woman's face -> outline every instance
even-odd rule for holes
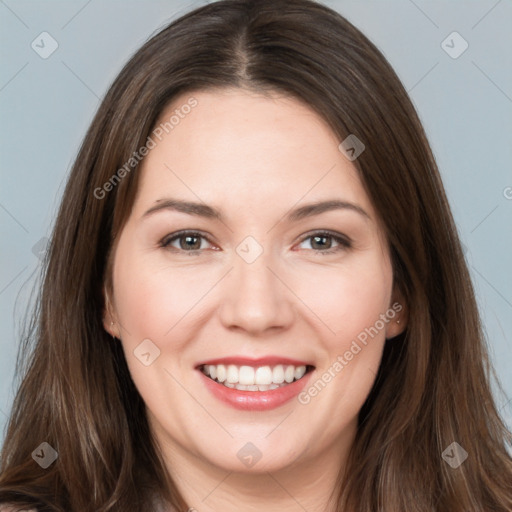
[[[317,114],[295,99],[276,96],[269,98],[236,89],[217,92],[200,92],[180,97],[161,116],[164,123],[193,96],[197,106],[180,110],[179,121],[158,132],[142,165],[138,192],[131,214],[119,236],[114,255],[111,307],[105,318],[105,328],[121,339],[131,375],[146,405],[151,427],[168,458],[195,460],[230,471],[275,471],[308,461],[338,460],[354,439],[359,411],[374,382],[385,340],[398,334],[399,309],[393,291],[393,277],[387,246],[375,213],[352,163],[338,149],[340,142]]]

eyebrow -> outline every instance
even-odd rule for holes
[[[284,218],[287,222],[296,222],[302,219],[330,211],[343,209],[353,211],[368,219],[371,219],[370,215],[359,205],[346,201],[334,199],[311,203],[289,211]],[[172,210],[188,214],[216,220],[223,221],[223,217],[220,211],[204,203],[179,200],[177,199],[166,198],[157,201],[157,203],[144,213],[143,218],[147,217],[159,211]]]

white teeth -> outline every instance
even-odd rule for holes
[[[304,366],[298,366],[300,367],[296,367],[294,373],[294,377],[297,381],[298,380],[303,377],[306,371],[306,367]]]
[[[273,383],[279,384],[284,382],[285,378],[284,371],[284,369],[282,365],[278,365],[274,367],[273,372],[273,380],[272,378]]]
[[[233,387],[239,390],[248,391],[267,391],[269,387],[269,386],[248,385],[236,384]],[[231,387],[231,386],[232,385],[228,386]]]
[[[246,365],[238,366],[232,365],[204,365],[202,368],[203,373],[212,379],[228,387],[246,391],[264,391],[276,389],[291,383],[302,378],[305,374],[307,369],[305,365],[295,367],[292,365],[277,365],[272,368],[269,366],[251,367]]]
[[[253,367],[247,366],[241,366],[239,370],[239,383],[243,385],[254,385],[255,383],[255,372]]]
[[[224,365],[217,365],[217,379],[219,382],[223,382],[225,381],[227,377],[227,373],[226,368]]]
[[[294,379],[295,367],[290,365],[291,366],[287,366],[284,372],[284,380],[288,383],[294,382],[293,381]]]
[[[256,369],[255,376],[255,382],[259,385],[270,385],[272,382],[272,371],[270,367],[271,366],[262,366],[264,367],[259,367]]]
[[[237,367],[233,365],[229,365],[227,369],[227,379],[226,379],[228,383],[238,383],[239,381],[239,374],[238,369]]]

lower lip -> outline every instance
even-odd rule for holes
[[[241,410],[260,411],[265,411],[274,409],[283,405],[291,400],[299,394],[305,386],[312,372],[306,373],[301,379],[282,387],[266,391],[245,391],[227,387],[207,377],[199,370],[200,374],[204,381],[206,386],[215,397],[233,407]]]

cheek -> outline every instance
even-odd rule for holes
[[[207,281],[214,281],[214,277],[199,276],[195,273],[172,268],[164,262],[155,262],[155,258],[150,258],[141,253],[124,250],[116,260],[113,274],[116,314],[122,330],[122,344],[129,370],[137,388],[148,408],[155,416],[167,415],[164,403],[170,407],[183,408],[183,395],[178,384],[167,371],[177,365],[187,366],[187,361],[183,359],[183,350],[194,335],[194,326],[186,321],[190,318],[198,318],[190,311],[211,286]],[[147,367],[141,357],[148,351],[150,360]],[[166,421],[174,421],[171,414]]]
[[[392,289],[392,270],[388,260],[376,254],[368,253],[364,257],[348,259],[345,265],[334,268],[319,269],[313,273],[304,273],[303,278],[297,282],[298,295],[322,323],[330,334],[329,338],[336,344],[343,344],[348,340],[354,339],[366,328],[373,326],[381,314],[386,312],[390,304]]]
[[[356,418],[374,383],[379,366],[385,341],[387,323],[381,319],[389,312],[392,290],[392,270],[388,260],[377,255],[368,255],[332,272],[318,273],[303,286],[302,291],[304,301],[315,314],[325,328],[319,327],[326,333],[321,338],[322,347],[320,363],[315,377],[299,397],[301,403],[316,408],[319,414],[325,414],[325,425],[329,425],[322,434],[327,437],[336,435],[340,428]]]
[[[159,263],[155,265],[154,260],[146,259],[142,256],[135,255],[117,259],[114,274],[114,287],[116,298],[116,313],[128,338],[133,342],[146,338],[154,339],[157,344],[161,343],[170,336],[171,331],[186,317],[188,313],[201,299],[214,284],[216,279],[214,275],[205,276],[186,268],[174,269],[167,265]]]

